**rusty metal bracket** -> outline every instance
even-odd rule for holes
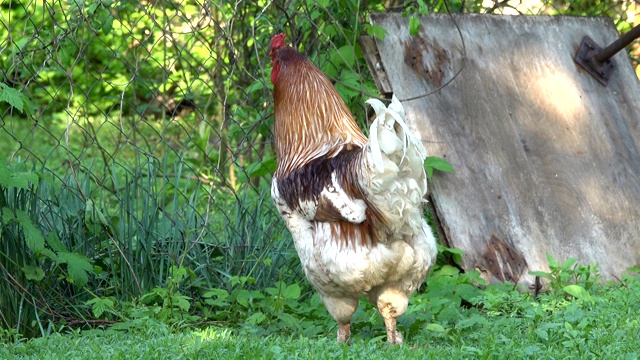
[[[588,36],[584,37],[574,60],[578,64],[599,81],[602,85],[607,86],[609,78],[615,69],[615,60],[611,57],[640,36],[640,25],[635,27],[610,45],[603,49]]]
[[[603,49],[595,43],[590,37],[585,36],[575,57],[573,60],[599,81],[602,85],[607,86],[609,78],[615,69],[615,60],[609,59],[603,62],[599,62],[595,60],[595,55],[599,54]]]

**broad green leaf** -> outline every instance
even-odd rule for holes
[[[450,265],[445,265],[438,271],[438,275],[443,276],[452,276],[458,274],[459,274],[459,269],[456,268]]]
[[[24,112],[24,102],[25,96],[17,90],[8,86],[5,84],[0,82],[0,102],[5,102],[7,103],[21,112]]]
[[[213,299],[209,298],[204,300],[205,303],[210,306],[222,308],[229,307],[230,305],[227,301],[219,299]]]
[[[169,307],[164,307],[159,311],[157,313],[157,318],[164,321],[170,318],[173,314],[174,309],[168,308]]]
[[[342,29],[342,26],[338,24],[330,24],[324,27],[324,34],[327,38],[331,38],[339,34],[341,29]]]
[[[234,287],[239,284],[243,284],[246,282],[238,276],[232,276],[229,280],[232,287]]]
[[[89,15],[93,15],[98,7],[99,5],[100,7],[100,2],[96,1],[89,5],[87,9]]]
[[[360,91],[356,90],[360,88],[360,80],[357,74],[353,72],[342,72],[341,76],[339,80],[335,86],[342,98],[348,101],[355,97],[360,95]]]
[[[21,226],[25,237],[25,242],[27,246],[30,250],[36,254],[39,254],[44,248],[44,238],[40,231],[37,229],[31,220],[29,214],[22,210],[16,210],[16,218],[18,222]]]
[[[111,31],[113,29],[114,17],[109,13],[110,14],[106,17],[104,19],[102,23],[101,29],[102,29],[105,35],[108,35]]]
[[[256,91],[262,90],[263,89],[265,85],[265,81],[261,79],[257,79],[259,80],[256,80],[245,89],[245,93],[248,94],[250,94]]]
[[[30,280],[39,281],[43,279],[45,274],[43,270],[39,267],[29,266],[25,266],[21,269],[27,279]]]
[[[477,315],[458,321],[455,326],[456,329],[464,329],[472,327],[476,325],[485,323],[488,321],[483,318],[483,317]]]
[[[39,177],[36,173],[29,171],[24,171],[12,169],[7,166],[0,166],[0,186],[7,187],[13,187],[17,188],[26,189],[29,187],[29,184],[33,184],[35,189],[37,189]]]
[[[43,256],[55,261],[56,261],[57,257],[57,255],[51,250],[47,248],[45,248],[38,254],[41,256]]]
[[[419,33],[420,29],[420,21],[417,17],[413,16],[410,19],[409,23],[409,27],[410,35],[413,36],[417,35]]]
[[[376,24],[370,24],[365,25],[365,27],[366,32],[367,31],[368,35],[382,41],[385,37],[387,33],[386,29]]]
[[[179,282],[185,278],[187,277],[188,273],[186,268],[182,267],[178,267],[172,266],[170,270],[171,274],[175,281]]]
[[[2,224],[5,225],[9,224],[11,221],[15,219],[13,211],[7,207],[3,207],[1,210],[2,218]]]
[[[459,284],[455,286],[455,291],[459,296],[468,301],[472,300],[480,295],[480,290],[476,287],[470,284]]]
[[[47,234],[46,238],[46,242],[49,247],[56,252],[63,252],[68,251],[66,247],[60,240],[56,232],[55,231],[51,231]]]
[[[430,323],[425,326],[426,329],[433,332],[444,333],[445,331],[444,327],[442,325],[435,323]]]
[[[140,299],[140,302],[147,305],[156,304],[159,298],[164,298],[166,294],[166,289],[155,287],[152,292],[147,293],[143,295]]]
[[[58,54],[60,61],[60,65],[64,67],[70,67],[74,64],[76,60],[76,56],[78,55],[78,46],[74,44],[71,40],[63,40],[58,50]]]
[[[547,331],[543,329],[536,329],[535,332],[537,336],[541,339],[545,341],[547,341],[549,340],[549,336]]]
[[[569,269],[577,263],[577,259],[575,258],[568,258],[562,265],[562,270],[565,271],[569,270]]]
[[[438,244],[438,251],[441,252],[445,252],[453,254],[463,255],[464,254],[464,250],[457,248],[451,248],[444,246]]]
[[[557,262],[553,256],[549,253],[546,254],[548,262],[550,268],[557,267]]]
[[[187,312],[189,310],[190,306],[190,297],[183,295],[180,294],[172,296],[173,305],[176,306],[183,311]]]
[[[274,285],[279,287],[279,288],[271,287],[265,288],[263,291],[269,295],[273,296],[277,296],[280,294],[280,282],[279,282]]]
[[[435,156],[428,156],[424,162],[424,166],[426,171],[429,178],[432,178],[434,170],[445,172],[454,172],[454,169],[448,161],[442,158]]]
[[[437,246],[439,254],[440,253],[447,253],[451,254],[453,259],[454,263],[458,265],[462,265],[462,255],[464,254],[464,250],[456,248],[450,248],[438,244]]]
[[[98,318],[103,314],[106,308],[104,303],[100,302],[96,302],[92,308],[92,311],[95,317]]]
[[[248,324],[253,325],[257,325],[261,323],[265,320],[266,320],[266,316],[261,312],[257,312],[255,313],[254,313],[245,320]]]
[[[310,19],[310,20],[314,21],[324,13],[316,9],[311,12],[309,17]]]
[[[428,15],[430,12],[429,7],[426,2],[422,1],[418,1],[418,13],[422,15]]]
[[[114,305],[113,299],[108,298],[95,298],[86,302],[86,305],[91,306],[94,317],[98,318],[102,316],[104,312],[107,308],[112,309]]]
[[[85,223],[89,226],[93,225],[97,225],[108,226],[109,225],[104,215],[100,209],[94,204],[93,200],[87,198],[85,205]]]
[[[640,266],[636,265],[635,266],[629,267],[626,269],[626,271],[640,274]]]
[[[563,289],[566,293],[575,297],[576,298],[584,301],[593,302],[593,299],[589,292],[581,286],[580,285],[572,284],[573,285],[568,285],[563,288]]]
[[[338,56],[340,61],[350,67],[354,65],[356,60],[354,48],[350,45],[344,45],[337,50],[336,56]],[[332,58],[332,60],[339,60],[336,58],[337,59]],[[333,63],[337,63],[337,61],[336,62]]]
[[[339,69],[340,69],[346,66],[349,67],[353,66],[356,60],[354,48],[349,45],[345,45],[337,49],[332,50],[329,54],[329,61],[325,62],[322,66],[322,71],[326,74],[331,78],[336,77],[339,73]]]
[[[229,307],[230,305],[226,299],[230,296],[227,290],[217,288],[213,288],[203,294],[205,301],[208,305],[219,307]]]
[[[0,166],[0,186],[5,187],[9,187],[9,183],[12,174],[8,166]]]
[[[203,294],[203,297],[208,298],[215,297],[222,300],[228,298],[229,294],[227,290],[217,288],[213,288]]]
[[[58,259],[59,263],[67,263],[67,268],[68,274],[71,280],[75,285],[79,287],[83,287],[87,283],[88,279],[88,273],[94,274],[94,269],[91,263],[90,259],[82,255],[76,253],[66,252],[60,252],[58,255]]]
[[[30,184],[34,185],[34,189],[37,189],[39,181],[39,177],[36,173],[29,171],[25,171],[13,170],[11,185],[15,187],[19,187],[25,189],[29,187],[29,183]]]
[[[296,319],[293,315],[283,312],[279,312],[278,314],[277,312],[277,317],[286,325],[290,328],[294,330],[300,330],[300,327],[298,319]]]
[[[301,293],[301,290],[299,285],[297,284],[293,284],[286,287],[282,294],[286,299],[296,300],[300,297]]]
[[[264,299],[265,297],[262,293],[261,291],[257,290],[253,290],[249,293],[251,294],[251,299]]]
[[[27,44],[33,40],[33,36],[26,36],[19,38],[16,40],[14,40],[14,46],[13,50],[17,52],[23,51],[23,50],[27,45]],[[3,83],[0,83],[0,87],[2,87]]]
[[[245,307],[248,307],[251,295],[249,291],[244,289],[240,289],[242,290],[239,290],[237,295],[236,297],[236,301],[241,305]]]

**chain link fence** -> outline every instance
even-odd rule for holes
[[[14,307],[9,306],[9,299],[1,300],[3,325],[12,325],[10,318],[24,299],[54,319],[68,316],[64,306],[53,306],[40,289],[47,280],[50,292],[60,298],[92,298],[77,288],[89,283],[94,296],[137,296],[172,276],[172,267],[188,267],[193,275],[191,288],[219,286],[232,280],[269,283],[279,279],[294,281],[300,277],[299,265],[286,232],[269,200],[270,172],[276,167],[270,130],[273,122],[269,75],[268,43],[273,34],[282,31],[334,80],[339,91],[364,124],[363,100],[377,93],[356,42],[359,35],[375,32],[367,23],[370,12],[396,11],[410,16],[435,12],[456,12],[598,16],[611,16],[621,33],[640,23],[640,4],[629,0],[603,2],[594,0],[357,1],[299,0],[256,1],[82,0],[24,1],[5,0],[0,3],[0,174],[3,244],[0,270],[6,293],[13,293]],[[29,256],[18,256],[8,243],[11,236],[25,240]],[[637,69],[640,47],[636,40],[629,52]],[[30,221],[21,221],[17,209],[28,214]],[[79,258],[63,258],[63,254],[81,254]],[[62,279],[70,283],[65,286],[54,285]]]

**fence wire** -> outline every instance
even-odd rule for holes
[[[268,43],[274,33],[285,30],[290,39],[335,81],[339,91],[361,118],[364,99],[377,93],[356,42],[359,35],[375,32],[368,23],[369,12],[401,12],[408,16],[438,12],[493,13],[497,14],[611,16],[621,33],[640,23],[640,5],[632,0],[604,1],[589,0],[361,1],[295,0],[253,1],[89,0],[19,1],[10,0],[0,3],[0,154],[16,177],[34,172],[42,179],[37,194],[38,211],[33,220],[44,235],[54,232],[68,250],[80,252],[104,270],[112,266],[117,254],[123,261],[114,280],[93,280],[99,285],[116,287],[107,291],[140,294],[169,276],[169,267],[186,264],[211,285],[237,275],[257,276],[257,268],[275,278],[300,276],[286,232],[270,204],[268,189],[275,163],[271,132],[273,118],[269,76]],[[636,40],[628,51],[637,70],[640,46]],[[2,278],[20,290],[20,281],[5,268]],[[275,246],[282,258],[266,251]],[[149,272],[133,271],[143,263]]]

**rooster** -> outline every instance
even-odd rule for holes
[[[307,279],[318,292],[328,311],[338,324],[337,341],[341,343],[349,340],[351,332],[351,319],[358,306],[361,293],[376,307],[384,320],[388,342],[399,345],[404,340],[396,328],[396,319],[406,311],[410,295],[418,289],[434,263],[437,252],[435,237],[422,215],[422,202],[427,190],[426,176],[424,168],[425,150],[418,138],[410,132],[404,120],[405,111],[395,95],[388,107],[375,98],[367,101],[377,115],[371,126],[369,140],[360,130],[346,105],[325,74],[292,47],[286,46],[284,33],[272,37],[270,51],[275,115],[274,128],[277,162],[271,189],[273,200],[292,237]]]

